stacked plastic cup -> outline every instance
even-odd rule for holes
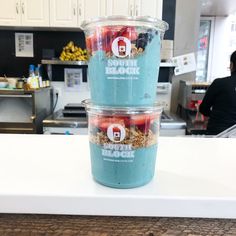
[[[88,75],[91,92],[91,100],[84,102],[87,110],[89,122],[89,136],[92,172],[95,180],[104,185],[117,188],[131,188],[143,185],[149,182],[152,178],[154,174],[157,151],[157,142],[159,134],[160,119],[162,108],[155,105],[156,95],[156,86],[159,74],[161,41],[168,26],[166,22],[156,19],[148,17],[131,17],[113,16],[111,17],[99,18],[83,23],[82,28],[84,29],[87,49],[90,56],[88,66]]]

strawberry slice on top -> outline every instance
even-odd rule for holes
[[[146,134],[147,134],[149,130],[151,125],[155,120],[157,117],[157,115],[155,114],[142,114],[140,115],[135,115],[131,116],[129,121],[129,125],[134,125],[142,132]]]
[[[139,115],[123,116],[99,116],[91,117],[90,120],[90,125],[99,129],[104,132],[106,132],[109,126],[113,124],[119,124],[127,128],[129,128],[131,126],[135,126],[141,131],[144,133],[148,133],[150,127],[157,117],[157,115],[155,114],[144,114],[140,115],[138,114]]]
[[[134,26],[102,26],[104,27],[100,27],[96,28],[95,32],[90,35],[91,36],[86,37],[86,41],[87,49],[91,52],[99,50],[102,50],[106,52],[111,52],[111,46],[114,39],[121,36],[127,38],[131,41],[137,40],[138,36],[138,35]]]
[[[102,116],[101,117],[97,116],[95,117],[91,117],[90,120],[90,125],[99,129],[104,132],[106,132],[109,126],[113,124],[119,124],[125,127],[125,123],[123,118],[121,117]]]
[[[133,41],[137,39],[138,35],[136,30],[134,26],[125,26],[123,27],[122,27],[120,31],[119,31],[117,36],[120,36],[128,38],[131,41]]]

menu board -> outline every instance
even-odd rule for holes
[[[33,33],[15,33],[15,56],[18,57],[34,57],[33,46]]]
[[[66,90],[69,91],[76,91],[80,90],[82,85],[83,85],[83,76],[82,69],[65,68],[64,70],[65,86]]]

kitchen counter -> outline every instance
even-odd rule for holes
[[[172,113],[168,111],[163,111],[162,113],[160,127],[160,136],[184,136],[186,133],[186,122],[175,114]]]
[[[88,122],[87,117],[64,117],[63,114],[63,109],[59,109],[59,110],[55,112],[46,118],[43,122],[44,127],[63,127],[80,128],[88,128]]]
[[[51,87],[45,87],[47,88],[35,89],[30,90],[18,89],[7,89],[9,88],[4,89],[0,88],[0,95],[12,95],[10,96],[19,95],[31,95],[35,93],[39,93],[44,90],[51,90]]]
[[[236,187],[235,182],[236,176],[235,169],[236,161],[234,148],[236,144],[236,139],[192,138],[176,138],[160,137],[156,173],[154,178],[148,185],[134,189],[122,190],[105,187],[94,182],[91,176],[87,136],[13,135],[1,134],[0,139],[1,146],[0,165],[0,213],[30,213],[53,214],[88,215],[138,216],[175,217],[235,218],[236,218]]]
[[[63,109],[59,109],[59,110],[55,112],[43,120],[43,126],[44,134],[48,135],[49,134],[57,134],[55,135],[62,134],[83,135],[88,135],[88,121],[87,117],[65,117],[63,114]]]

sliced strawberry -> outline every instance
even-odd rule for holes
[[[87,49],[93,52],[98,50],[102,50],[107,52],[111,50],[112,32],[106,27],[99,28],[101,27],[97,28],[95,32],[86,38],[86,41]]]
[[[90,36],[86,38],[86,46],[87,48],[90,52],[97,51],[98,47],[97,42],[97,37],[96,39],[95,35],[90,35]]]
[[[111,126],[111,123],[107,120],[102,121],[99,125],[100,126],[98,126],[101,131],[106,132],[110,124]]]
[[[86,36],[86,41],[87,49],[92,52],[93,51],[102,50],[106,52],[110,52],[112,43],[115,38],[120,36],[128,38],[131,42],[137,39],[137,33],[134,26],[106,26],[104,27],[98,27],[94,33],[87,37]]]
[[[86,46],[88,51],[91,52],[92,50],[92,36],[90,36],[86,38]]]
[[[91,117],[89,122],[91,126],[96,128],[104,132],[106,132],[108,127],[113,124],[119,124],[126,127],[135,126],[141,131],[146,134],[147,134],[151,126],[157,118],[157,114],[152,114],[133,115],[129,116],[100,116],[98,115],[94,117]]]
[[[151,124],[150,120],[148,121],[144,124],[140,125],[137,125],[137,128],[142,132],[146,134],[147,134],[150,128]]]
[[[108,34],[104,37],[102,39],[102,43],[101,41],[102,45],[102,50],[106,52],[110,52],[111,50],[112,39],[112,35],[110,33]]]
[[[112,27],[103,27],[102,32],[102,40],[103,50],[107,52],[110,52],[111,50],[111,46],[114,39],[116,38],[117,34],[121,28],[120,26],[116,26]]]
[[[103,117],[105,116],[101,117],[97,116],[97,117],[90,118],[90,125],[91,125],[98,128],[104,132],[106,132],[108,127],[113,124],[117,124],[124,125],[124,120],[122,118],[118,117]]]
[[[105,27],[108,34],[111,38],[111,42],[112,41],[117,37],[120,36],[120,33],[123,27],[124,26],[108,26],[106,27]]]
[[[155,114],[146,114],[142,115],[134,115],[130,118],[129,123],[129,125],[134,125],[142,132],[146,134],[147,134],[149,130],[151,125],[157,117],[157,115]]]
[[[158,117],[154,114],[146,114],[142,115],[134,115],[130,117],[129,122],[132,126],[132,124],[135,125],[143,125],[147,123],[148,122],[150,122],[157,118]]]
[[[127,38],[131,41],[133,41],[137,39],[138,35],[134,26],[125,26],[120,30],[119,35],[120,36],[122,36]]]

